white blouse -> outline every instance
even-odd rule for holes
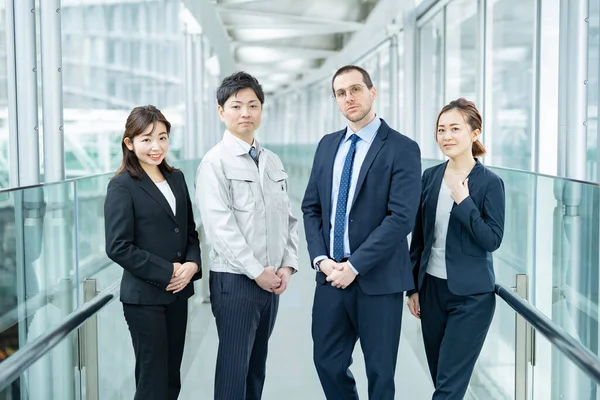
[[[154,182],[158,188],[162,193],[166,199],[170,206],[172,210],[174,215],[176,215],[176,200],[171,188],[170,187],[167,181],[166,180],[158,183]]]
[[[430,256],[426,272],[429,274],[442,279],[447,279],[447,274],[445,256],[446,239],[450,215],[454,202],[450,195],[452,190],[442,180],[437,203],[433,242]]]

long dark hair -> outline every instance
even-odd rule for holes
[[[133,177],[140,180],[145,173],[139,162],[138,158],[133,151],[129,150],[124,141],[127,137],[133,144],[133,139],[144,132],[149,125],[153,125],[152,133],[156,127],[157,122],[161,122],[165,124],[168,136],[170,134],[171,124],[164,116],[161,111],[152,105],[135,107],[128,116],[125,126],[125,130],[121,142],[123,157],[121,165],[115,175],[118,175],[126,171]],[[165,157],[158,167],[167,172],[172,172],[176,169],[169,165]]]

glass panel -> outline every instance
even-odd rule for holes
[[[164,0],[144,2],[115,2],[111,0],[101,0],[88,5],[79,1],[64,5],[62,9],[62,30],[65,143],[67,169],[69,177],[95,174],[117,170],[120,160],[120,139],[128,113],[133,107],[150,103],[161,109],[172,124],[172,132],[176,134],[183,132],[185,108],[182,89],[183,63],[177,61],[183,59],[181,25],[179,18],[180,2]],[[175,140],[172,147],[172,156],[177,157],[180,141]]]
[[[485,107],[486,115],[484,123],[484,138],[486,146],[490,151],[490,156],[486,160],[491,165],[526,170],[531,170],[532,138],[534,134],[533,129],[534,122],[532,113],[534,76],[533,71],[533,61],[535,6],[534,0],[500,0],[487,3],[488,34],[491,39],[491,47],[487,49],[488,53],[486,64],[486,86],[488,94]]]
[[[5,188],[9,186],[9,164],[10,160],[8,118],[8,87],[7,79],[8,75],[7,64],[7,50],[6,46],[7,40],[5,8],[5,1],[0,1],[0,42],[2,46],[0,50],[0,188]]]
[[[422,158],[441,159],[442,155],[435,140],[435,123],[439,112],[443,106],[443,32],[443,13],[438,13],[419,30],[419,65],[417,70],[419,83],[417,92],[418,106],[417,130],[418,134],[417,140],[420,146]]]
[[[600,157],[598,150],[598,143],[600,139],[598,119],[600,100],[599,92],[600,92],[600,1],[589,1],[589,26],[588,49],[588,133],[587,147],[588,149],[587,156],[587,179],[594,181],[599,181]]]
[[[493,320],[487,335],[485,343],[475,367],[465,399],[472,400],[480,399],[509,400],[514,398],[515,382],[515,311],[500,298],[496,296],[496,308]]]
[[[464,97],[474,102],[478,101],[476,90],[478,63],[477,45],[479,40],[478,27],[477,0],[459,0],[450,2],[446,9],[446,45],[445,104],[460,97]]]

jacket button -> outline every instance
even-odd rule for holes
[[[181,252],[177,252],[176,254],[179,258],[181,256]]]
[[[175,233],[179,233],[179,229],[177,228],[175,228],[174,231]]]

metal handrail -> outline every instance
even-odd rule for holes
[[[593,380],[600,385],[600,360],[597,355],[583,345],[570,335],[562,328],[510,289],[500,284],[495,284],[495,293],[501,298],[533,327],[545,337],[575,364]]]
[[[83,305],[78,309],[71,313],[57,326],[53,329],[48,331],[26,345],[0,364],[0,392],[6,388],[38,360],[45,355],[91,317],[112,301],[117,298],[119,294],[120,280],[118,280],[93,299]]]

